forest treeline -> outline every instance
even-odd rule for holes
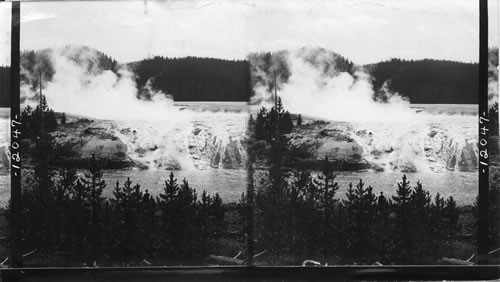
[[[176,101],[248,101],[255,85],[264,84],[271,90],[274,86],[272,71],[277,70],[279,83],[286,82],[290,74],[286,57],[289,51],[250,53],[245,60],[229,60],[194,57],[176,58],[156,57],[126,64],[134,71],[137,85],[143,90],[148,82],[152,88],[173,96]],[[477,103],[478,64],[438,60],[410,60],[392,59],[392,60],[364,66],[371,73],[376,93],[387,82],[386,86],[391,90],[409,98],[412,103],[451,103],[456,104]],[[53,50],[44,49],[35,51],[24,51],[21,55],[22,75],[21,79],[35,90],[38,86],[41,71],[43,81],[51,81],[54,70],[49,58]],[[321,67],[325,73],[340,72],[354,73],[355,64],[339,54],[320,48],[301,48],[298,53],[308,62]],[[110,70],[118,72],[117,68],[122,67],[115,59],[103,53],[88,47],[65,46],[61,52],[77,63],[85,61],[89,70]],[[8,106],[9,67],[0,67],[0,106]],[[137,94],[146,99],[147,91],[141,91]],[[93,54],[91,60],[86,54]]]
[[[74,170],[61,168],[55,171],[50,179],[42,176],[39,171],[28,181],[29,186],[23,187],[22,196],[23,205],[22,220],[23,247],[25,251],[38,250],[39,260],[50,266],[57,255],[71,258],[69,263],[84,263],[88,265],[138,265],[144,260],[154,264],[203,264],[209,254],[232,256],[238,251],[228,252],[228,234],[233,231],[227,222],[228,209],[218,195],[198,194],[185,179],[180,184],[172,173],[165,182],[161,194],[154,196],[130,180],[112,185],[101,179],[103,171],[99,169],[99,160],[92,158],[84,176],[78,176]],[[261,263],[277,265],[297,265],[307,258],[335,264],[371,264],[377,261],[386,264],[434,264],[441,258],[451,254],[450,245],[459,234],[458,209],[452,197],[446,199],[438,194],[434,198],[418,183],[413,188],[404,175],[394,196],[374,195],[372,186],[367,186],[360,180],[354,187],[350,183],[345,199],[340,200],[335,176],[326,170],[317,176],[308,171],[293,170],[279,190],[275,190],[270,182],[264,181],[258,184],[252,207],[254,219],[253,231],[256,251],[267,250],[268,254]],[[245,192],[237,206],[237,227],[241,242],[245,242],[247,232],[249,199]],[[103,189],[112,189],[113,196],[103,197]],[[240,250],[246,253],[246,244],[239,244]],[[325,169],[330,164],[325,159]]]
[[[52,265],[50,258],[62,254],[73,263],[84,263],[88,266],[130,264],[136,265],[145,259],[153,262],[159,259],[165,264],[201,264],[209,254],[220,252],[222,235],[225,230],[225,207],[218,194],[210,195],[203,191],[200,195],[184,179],[180,184],[172,173],[165,182],[161,194],[154,196],[129,179],[122,183],[117,182],[113,185],[102,180],[103,172],[100,168],[100,160],[91,158],[88,169],[83,176],[77,175],[74,169],[60,169],[48,172],[54,175],[48,178],[41,175],[39,169],[41,162],[35,169],[35,175],[27,181],[29,187],[23,187],[22,196],[23,209],[22,220],[23,248],[28,251],[34,249],[38,251],[44,264]],[[103,189],[112,189],[112,197],[103,197]]]
[[[339,190],[340,186],[335,180],[335,176],[330,164],[325,160],[325,170],[316,176],[309,171],[295,170],[281,180],[281,185],[273,184],[272,180],[261,183],[256,190],[254,208],[255,212],[254,229],[256,248],[270,251],[269,263],[299,265],[301,259],[310,258],[332,264],[372,264],[377,261],[383,264],[434,264],[444,257],[454,256],[451,246],[460,233],[459,210],[452,196],[446,199],[438,193],[433,197],[418,182],[412,187],[404,175],[393,196],[375,195],[372,187],[367,185],[361,179],[356,185],[349,184],[345,199],[340,199]],[[244,194],[241,204],[247,203],[248,199]]]
[[[151,59],[147,59],[137,62],[131,63],[130,65],[136,75],[136,81],[140,89],[143,88],[149,80],[152,87],[165,93],[173,96],[175,101],[249,101],[249,66],[247,61],[215,59],[211,58],[188,57],[182,58],[169,58],[157,56]]]
[[[450,61],[425,59],[426,60],[411,60],[391,59],[393,60],[378,63],[366,66],[372,76],[375,90],[378,91],[387,82],[387,86],[390,90],[408,98],[413,103],[464,104],[474,104],[478,103],[478,63],[466,63]]]

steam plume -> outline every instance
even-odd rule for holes
[[[278,80],[278,91],[285,107],[293,113],[299,113],[319,118],[331,120],[356,122],[371,121],[392,121],[397,120],[402,121],[414,118],[414,113],[409,106],[409,102],[396,93],[389,92],[386,87],[382,87],[382,92],[376,97],[369,74],[359,67],[353,67],[351,73],[336,66],[340,62],[337,55],[320,48],[304,48],[299,50],[280,54],[285,62],[289,72],[287,78],[283,78],[282,72]],[[272,89],[266,86],[272,78],[268,77],[259,81],[254,88],[255,95],[253,101],[266,105],[266,101],[269,101],[272,95]],[[257,69],[254,75],[260,78],[266,72],[261,69]],[[274,61],[272,68],[279,68]]]
[[[117,65],[115,70],[103,69],[100,64],[98,51],[88,48],[69,46],[63,48],[44,53],[50,62],[50,67],[53,73],[51,80],[47,79],[42,81],[43,94],[47,97],[49,106],[57,111],[103,119],[122,120],[177,120],[184,119],[185,115],[173,106],[173,99],[161,92],[153,90],[148,82],[143,89],[138,89],[134,79],[134,74],[124,65]],[[27,78],[22,87],[22,92],[27,104],[32,103],[37,97],[39,89],[33,87],[34,81],[38,81],[37,73],[23,69],[22,71]],[[150,97],[150,100],[138,99],[136,94],[140,91],[146,92],[144,96]]]

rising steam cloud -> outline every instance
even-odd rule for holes
[[[415,112],[410,109],[409,102],[396,93],[391,93],[386,87],[382,87],[376,98],[370,75],[360,67],[355,67],[354,72],[342,71],[337,66],[338,62],[337,55],[320,48],[312,49],[304,49],[278,54],[286,63],[288,70],[288,78],[284,79],[281,73],[278,78],[278,94],[281,98],[285,107],[292,113],[298,113],[314,117],[331,120],[356,122],[377,121],[403,121],[413,119]],[[255,95],[253,101],[258,102],[265,106],[271,101],[272,91],[267,85],[272,78],[262,78],[266,72],[261,69],[256,69],[254,76],[261,78],[254,88]]]
[[[103,69],[99,62],[99,53],[93,49],[80,47],[69,46],[44,53],[53,74],[51,79],[42,81],[43,92],[50,107],[57,111],[101,119],[122,120],[182,120],[185,115],[173,106],[173,99],[161,92],[153,90],[150,83],[146,83],[144,89],[138,89],[132,72],[124,65],[117,65],[114,70]],[[37,80],[36,73],[23,69],[22,72],[27,78],[22,86],[22,93],[27,104],[35,103],[39,90],[32,87],[33,81]],[[138,98],[139,91],[146,92],[144,96],[149,97],[148,100]]]

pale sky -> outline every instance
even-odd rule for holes
[[[366,0],[362,1],[344,0],[234,0],[204,1],[138,1],[76,2],[22,2],[21,49],[57,48],[69,44],[82,44],[102,51],[120,61],[127,62],[158,55],[171,57],[198,56],[234,59],[244,59],[249,52],[299,48],[305,46],[327,48],[342,55],[359,64],[371,63],[392,58],[417,59],[428,58],[478,62],[479,12],[477,0]],[[0,65],[10,65],[10,3],[0,2]],[[490,45],[498,46],[498,0],[491,0],[490,8],[490,34]]]

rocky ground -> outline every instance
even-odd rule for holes
[[[345,132],[338,128],[339,125],[334,125],[328,122],[312,120],[305,124],[295,127],[293,132],[286,135],[288,149],[292,158],[290,164],[292,166],[299,166],[314,169],[320,168],[325,157],[334,162],[335,170],[358,170],[368,168],[371,166],[362,158],[363,148]]]
[[[348,171],[361,170],[373,168],[363,157],[363,149],[355,140],[351,138],[347,130],[342,130],[349,126],[347,123],[331,122],[304,118],[304,124],[295,126],[292,132],[285,135],[286,149],[287,152],[284,158],[284,162],[285,167],[319,170],[326,158],[333,163],[334,169],[338,171]],[[267,169],[270,165],[269,161],[271,152],[271,144],[263,140],[259,140],[252,145],[258,151],[257,156],[256,165],[257,169]]]
[[[55,157],[53,165],[58,166],[85,167],[93,154],[100,159],[105,159],[105,168],[113,168],[144,167],[142,163],[134,160],[128,153],[127,145],[117,135],[127,135],[121,129],[120,134],[116,134],[92,120],[75,118],[66,124],[59,126],[57,130],[51,133],[54,140]],[[286,135],[287,145],[291,157],[287,165],[292,167],[297,166],[313,169],[318,169],[325,157],[334,162],[337,170],[357,170],[370,168],[370,165],[362,158],[363,148],[344,131],[338,129],[338,125],[333,125],[327,122],[310,120],[307,124],[296,127],[292,133]],[[217,136],[202,136],[200,128],[195,128],[189,142],[189,153],[195,162],[203,163],[199,159],[207,160],[207,165],[225,168],[241,167],[247,158],[241,155],[244,150],[238,141],[231,140],[222,146]],[[23,139],[24,165],[32,165],[32,157],[35,147],[34,141]],[[153,144],[151,148],[145,147],[139,149],[152,151],[161,149],[161,147]],[[267,167],[265,160],[261,159],[257,162],[262,166]],[[270,145],[264,142],[263,146],[269,149]],[[134,133],[130,130],[127,134],[131,135]],[[206,139],[200,142],[200,138]],[[203,143],[201,147],[197,145]],[[140,156],[140,152],[136,153]]]
[[[110,168],[124,168],[134,166],[134,161],[127,156],[127,147],[119,138],[108,132],[105,128],[95,127],[93,121],[85,119],[81,119],[76,121],[59,126],[56,131],[50,133],[53,138],[54,142],[55,157],[53,161],[53,165],[67,167],[86,167],[90,158],[94,154],[98,157],[105,160],[105,167]],[[31,140],[23,139],[23,165],[32,166],[32,156],[35,149],[35,144]]]

